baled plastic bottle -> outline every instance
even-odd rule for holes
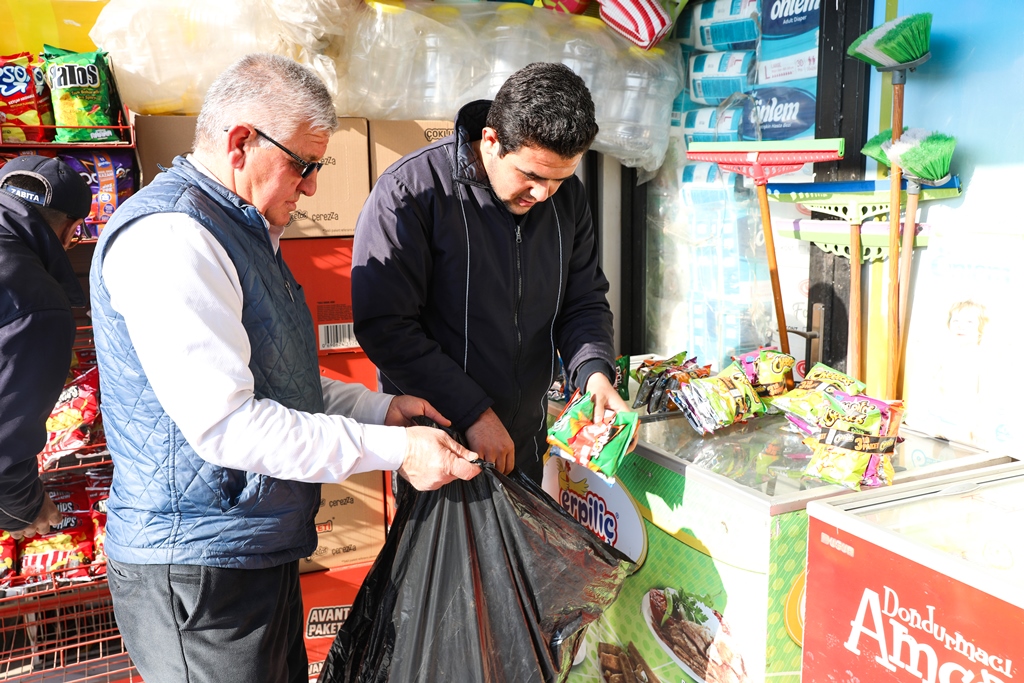
[[[474,38],[468,26],[462,20],[458,7],[450,5],[438,5],[425,8],[416,29],[419,39],[414,59],[408,95],[408,110],[413,118],[453,120],[458,108],[464,103],[462,94],[469,90],[474,80],[474,62],[479,69],[481,58]]]
[[[415,27],[415,15],[407,11],[404,4],[398,0],[368,0],[366,13],[357,24],[349,60],[348,77],[350,92],[349,108],[353,114],[375,119],[405,118],[405,108],[418,38]]]
[[[589,89],[595,105],[595,115],[600,126],[611,115],[608,85],[622,77],[617,75],[619,47],[603,21],[595,17],[585,16],[572,16],[570,21],[571,33],[565,34],[566,39],[560,46],[556,43],[559,53],[559,61],[567,66],[583,79]]]
[[[646,51],[634,46],[624,53],[619,78],[609,85],[611,114],[606,124],[602,124],[594,148],[618,157],[625,165],[639,167],[649,171],[655,170],[664,158],[668,146],[671,124],[672,104],[680,88],[679,74],[669,65],[664,51],[660,47]]]
[[[550,53],[548,37],[538,20],[534,18],[534,12],[546,11],[541,9],[534,10],[531,6],[514,2],[499,5],[494,17],[485,25],[479,39],[486,55],[489,69],[486,81],[486,97],[492,99],[508,77],[521,68],[531,63],[541,61],[549,61]]]

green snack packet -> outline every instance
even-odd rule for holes
[[[764,397],[770,400],[786,392],[786,375],[792,371],[795,361],[793,356],[774,350],[762,349],[759,354],[755,365],[758,383],[764,392]]]
[[[578,389],[548,432],[547,441],[552,447],[552,454],[572,460],[611,480],[615,475],[638,427],[638,414],[633,412],[616,412],[612,421],[599,424],[593,423],[594,403],[590,393],[582,394]]]
[[[806,475],[820,479],[827,482],[837,484],[856,491],[860,490],[862,478],[871,458],[871,454],[828,445],[812,437],[808,437],[804,443],[812,448],[813,453],[805,471]]]
[[[880,435],[884,416],[874,400],[867,397],[855,396],[848,396],[839,391],[835,394],[829,393],[825,394],[828,404],[821,415],[818,424],[823,429],[835,429],[843,431],[876,436]]]
[[[616,358],[615,365],[616,372],[615,385],[619,395],[624,401],[628,401],[629,397],[629,383],[630,355],[624,355]]]
[[[743,420],[765,412],[765,407],[754,388],[749,381],[740,363],[733,362],[717,375],[709,378],[696,378],[691,380],[690,384],[707,402],[713,410],[718,426],[728,426],[739,420]]]
[[[772,407],[793,414],[812,424],[817,424],[825,412],[831,405],[826,398],[826,394],[838,391],[851,395],[861,394],[865,387],[863,383],[823,364],[817,363],[795,389],[772,399]]]
[[[55,142],[117,142],[119,138],[115,130],[102,127],[115,125],[111,115],[110,78],[105,59],[105,53],[99,52],[84,53],[69,53],[48,58],[44,63],[46,80],[50,87],[55,125],[58,126]]]

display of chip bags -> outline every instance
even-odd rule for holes
[[[616,412],[606,411],[604,423],[595,423],[593,419],[595,406],[591,394],[577,390],[548,432],[547,441],[552,447],[552,454],[577,462],[609,480],[614,477],[622,460],[626,453],[638,426],[638,416],[635,412],[624,411]]]
[[[48,123],[52,125],[52,115],[46,118],[50,111],[48,101],[41,113],[41,98],[36,86],[36,79],[33,72],[32,55],[27,52],[0,57],[0,141],[5,142],[42,142],[48,139],[46,131],[42,126]]]
[[[104,52],[73,53],[48,47],[45,53],[44,69],[46,81],[50,89],[54,120],[57,127],[56,142],[115,142],[119,140],[112,105],[111,79]]]
[[[89,184],[93,199],[90,213],[85,222],[85,228],[89,237],[98,237],[103,227],[116,209],[135,192],[134,154],[129,150],[102,150],[77,150],[63,151],[59,156]]]
[[[85,477],[78,475],[64,475],[48,480],[45,485],[45,490],[62,516],[62,521],[51,529],[49,533],[19,540],[18,545],[19,563],[19,574],[26,578],[43,578],[55,571],[60,571],[63,578],[89,577],[88,567],[94,556],[92,517]]]

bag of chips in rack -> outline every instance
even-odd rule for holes
[[[43,121],[40,115],[37,92],[32,69],[32,55],[27,52],[0,57],[0,142],[41,142],[47,139],[42,127]]]
[[[0,588],[7,583],[16,575],[17,569],[17,541],[13,538],[9,532],[0,530]]]
[[[48,469],[63,456],[89,444],[91,440],[91,428],[97,418],[99,407],[99,386],[98,369],[94,367],[67,384],[59,397],[57,402],[46,423],[48,434],[47,444],[39,455],[40,471]]]
[[[111,81],[104,52],[76,53],[51,49],[44,63],[45,77],[50,89],[54,120],[57,127],[56,142],[117,142],[119,138],[115,128],[115,118],[112,110]],[[55,56],[54,52],[66,52]]]
[[[94,553],[91,512],[85,478],[78,475],[64,475],[48,480],[45,485],[45,490],[62,516],[62,521],[51,529],[50,533],[18,540],[19,564],[19,573],[22,577],[31,578],[44,577],[55,571],[60,571],[63,578],[88,577],[88,566],[92,561]]]
[[[135,192],[134,155],[128,151],[107,149],[82,151],[74,150],[63,152],[59,156],[89,184],[93,199],[90,213],[85,221],[87,231],[90,237],[97,237],[115,210]]]

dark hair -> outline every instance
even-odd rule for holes
[[[502,154],[517,152],[521,146],[539,147],[553,152],[566,159],[572,158],[586,151],[598,133],[593,100],[583,80],[564,64],[535,62],[513,73],[500,88],[488,112],[486,125],[496,131]]]
[[[78,219],[58,210],[30,202],[25,202],[33,207],[55,232],[60,233],[69,225]],[[41,196],[45,196],[48,189],[42,181],[35,177],[22,173],[15,173],[4,178],[3,185],[26,190]]]

